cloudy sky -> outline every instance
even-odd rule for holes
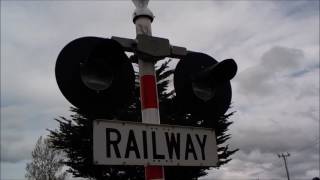
[[[288,163],[289,171],[292,179],[311,179],[319,174],[319,0],[279,1],[154,1],[150,1],[149,6],[155,16],[152,26],[153,35],[168,38],[172,44],[186,47],[191,50],[204,52],[219,60],[234,58],[239,66],[238,75],[232,80],[233,92],[233,109],[237,113],[231,118],[234,122],[229,132],[233,135],[230,144],[232,148],[241,148],[233,157],[233,161],[219,169],[211,169],[205,179],[286,179],[285,171],[282,159],[278,158],[276,154],[289,152]],[[54,69],[57,56],[61,49],[71,40],[84,36],[110,37],[115,36],[135,38],[135,27],[132,21],[133,3],[129,1],[104,1],[1,1],[1,175],[0,179],[24,179],[25,165],[31,158],[31,152],[38,137],[47,134],[46,128],[54,129],[58,125],[53,119],[58,116],[67,116],[70,104],[60,93],[55,80]],[[173,68],[177,61],[172,63]]]

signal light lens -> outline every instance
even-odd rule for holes
[[[197,73],[192,77],[192,85],[193,91],[197,97],[203,100],[203,101],[207,101],[211,99],[215,96],[217,90],[217,86],[219,86],[224,83],[227,82],[232,79],[235,75],[237,71],[237,66],[234,60],[232,59],[228,59],[226,60],[221,61],[223,62],[216,63],[208,67],[204,68]]]
[[[231,100],[231,89],[230,80],[235,76],[237,69],[236,63],[231,59],[225,60],[219,63],[214,58],[202,53],[190,52],[183,58],[179,62],[176,67],[174,75],[174,86],[175,88],[177,101],[184,111],[192,113],[204,118],[211,117],[218,117],[224,114],[228,110]]]
[[[58,56],[55,69],[57,83],[62,93],[70,103],[79,108],[88,112],[103,112],[107,109],[111,112],[129,104],[133,96],[135,79],[134,72],[132,65],[125,53],[121,45],[116,40],[94,37],[82,37],[72,41],[63,48]]]
[[[101,91],[107,89],[111,86],[112,82],[114,79],[114,70],[110,68],[110,66],[104,59],[100,58],[95,58],[82,64],[81,62],[80,72],[81,78],[84,84],[89,88],[93,90]]]
[[[213,98],[215,94],[216,90],[216,88],[210,86],[210,84],[201,82],[192,82],[192,88],[195,95],[199,98],[205,102],[206,102]]]

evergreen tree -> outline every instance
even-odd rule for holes
[[[62,158],[62,153],[57,150],[50,148],[50,145],[48,139],[40,137],[37,141],[37,142],[33,151],[32,152],[32,162],[28,163],[27,162],[26,171],[27,171],[25,177],[30,180],[64,180],[66,176],[67,172],[61,172],[62,169],[64,165],[62,162],[63,156]]]
[[[92,120],[99,118],[110,119],[115,119],[125,121],[130,121],[141,122],[141,112],[139,96],[139,82],[136,80],[136,85],[134,98],[130,106],[116,112],[109,112],[107,108],[105,112],[98,115],[93,112],[85,112],[77,108],[70,108],[74,114],[69,118],[61,117],[55,120],[59,123],[59,128],[55,130],[50,130],[50,139],[55,149],[63,150],[67,154],[68,158],[66,165],[70,166],[69,172],[78,177],[84,177],[100,179],[144,179],[144,166],[111,166],[93,165],[92,124]],[[173,70],[168,69],[169,60],[164,62],[161,66],[156,69],[157,83],[160,111],[161,124],[184,125],[215,128],[217,138],[219,166],[227,163],[231,160],[230,155],[234,154],[238,149],[232,150],[224,143],[232,136],[226,133],[229,126],[233,123],[228,120],[233,113],[228,114],[223,116],[218,119],[210,119],[209,121],[215,123],[206,123],[207,121],[192,116],[192,114],[179,110],[174,95],[174,90],[168,90],[170,78],[173,74]],[[165,167],[165,175],[167,180],[184,180],[193,179],[205,175],[205,171],[209,167]],[[136,72],[136,79],[139,77]]]

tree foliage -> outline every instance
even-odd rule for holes
[[[69,118],[62,117],[55,119],[59,124],[59,128],[55,130],[50,130],[50,140],[56,149],[62,150],[68,155],[68,160],[65,164],[71,167],[70,172],[77,177],[92,177],[98,179],[144,179],[144,166],[109,166],[93,165],[92,126],[92,120],[99,118],[141,122],[141,114],[139,94],[139,82],[137,80],[134,94],[134,98],[128,107],[116,112],[111,112],[106,109],[105,112],[97,114],[93,112],[85,112],[77,108],[70,108],[74,114]],[[230,156],[238,150],[230,150],[229,146],[225,144],[231,135],[227,133],[228,127],[233,123],[228,119],[233,113],[227,114],[217,119],[200,119],[187,112],[181,111],[178,107],[173,90],[169,90],[170,77],[173,75],[173,70],[168,68],[169,60],[160,65],[156,70],[158,94],[160,109],[161,124],[184,125],[215,128],[217,138],[219,166],[227,163],[231,160]],[[165,167],[165,175],[167,180],[184,180],[193,179],[207,174],[205,171],[209,167]],[[215,123],[205,123],[209,121]],[[136,79],[139,77],[136,74]]]
[[[33,151],[32,152],[32,162],[26,164],[26,171],[25,177],[30,180],[64,180],[67,174],[66,172],[61,172],[62,169],[64,165],[62,162],[63,157],[61,152],[59,150],[53,149],[50,146],[48,139],[40,137],[37,141],[37,142]]]

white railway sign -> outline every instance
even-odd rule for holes
[[[189,127],[166,125],[146,124],[122,121],[106,120],[99,119],[93,121],[93,159],[95,164],[106,165],[149,165],[172,166],[217,166],[217,154],[216,137],[213,129],[209,129],[193,127]]]

